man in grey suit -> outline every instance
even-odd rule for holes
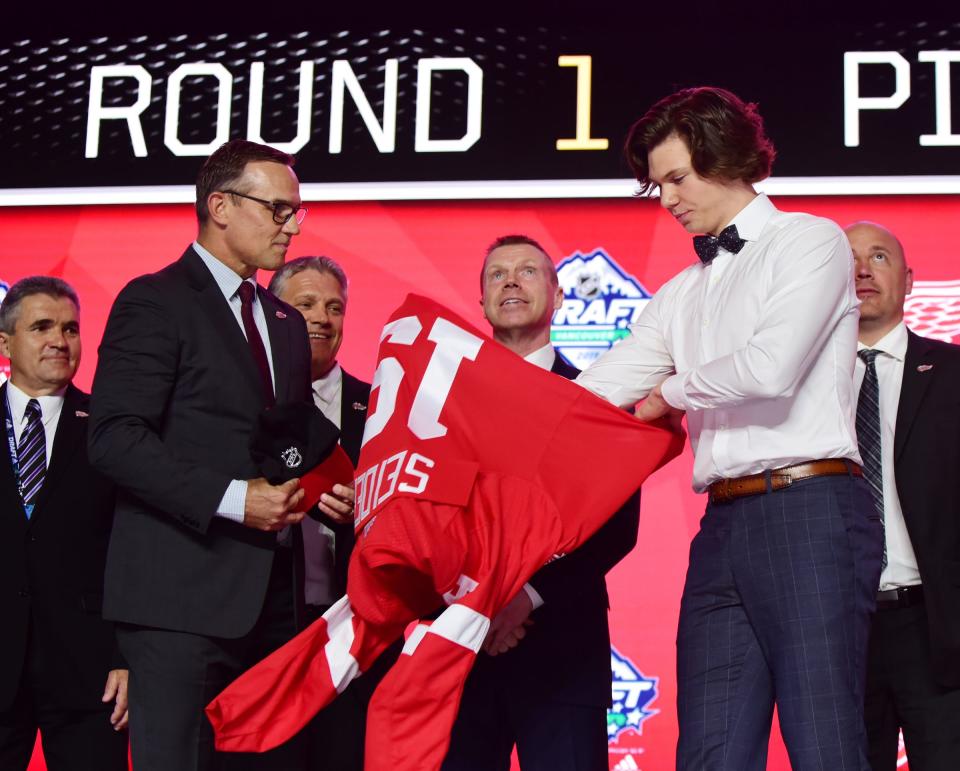
[[[274,486],[261,477],[251,459],[247,443],[263,408],[310,399],[310,353],[303,317],[256,284],[257,269],[279,269],[304,214],[291,156],[262,145],[233,139],[207,159],[197,179],[198,238],[177,261],[157,273],[136,278],[120,292],[108,319],[95,378],[89,447],[92,464],[118,484],[119,492],[106,569],[104,616],[118,622],[119,645],[130,667],[130,724],[133,759],[137,771],[189,771],[222,767],[228,760],[215,754],[204,706],[236,676],[294,634],[301,580],[295,573],[302,564],[298,479]],[[230,758],[231,765],[289,769],[302,767],[297,748],[289,745],[259,758]]]

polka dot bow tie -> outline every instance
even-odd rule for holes
[[[729,225],[720,232],[719,236],[694,236],[693,241],[694,249],[702,262],[707,265],[715,258],[720,247],[736,255],[747,241],[739,237],[738,231],[735,225]]]

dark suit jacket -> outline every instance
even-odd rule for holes
[[[340,443],[354,466],[358,464],[371,386],[342,370],[341,421]],[[334,573],[334,594],[339,597],[346,593],[347,575],[349,561],[355,542],[353,523],[343,524],[336,523],[324,516],[319,517],[334,533],[335,552]]]
[[[482,678],[493,677],[508,688],[535,689],[564,702],[608,707],[611,702],[611,674],[607,592],[604,575],[636,545],[639,520],[639,490],[633,497],[586,542],[572,553],[543,567],[528,581],[544,599],[544,605],[532,614],[533,623],[526,636],[514,650],[493,657],[481,652],[471,677]],[[579,371],[557,355],[551,371],[569,379],[575,378]],[[570,458],[571,467],[575,466],[577,458]]]
[[[923,587],[929,627],[934,675],[945,686],[960,687],[960,346],[920,337],[910,332],[908,342],[895,433],[894,460],[896,485],[906,525],[917,559]]]
[[[109,670],[124,666],[116,651],[112,624],[101,620],[104,566],[114,506],[114,485],[88,466],[86,444],[89,397],[71,385],[67,389],[53,444],[51,462],[31,519],[27,521],[16,486],[6,441],[0,455],[0,616],[5,622],[0,638],[0,710],[8,708],[17,691],[29,642],[56,703],[43,705],[66,709],[93,708],[99,704]],[[6,384],[0,387],[0,405],[6,402]]]
[[[180,260],[158,272],[132,280],[119,294],[110,313],[99,354],[91,416],[90,455],[92,463],[119,486],[116,515],[107,558],[104,615],[131,624],[230,638],[240,637],[251,630],[263,605],[277,539],[276,533],[257,531],[214,515],[230,480],[259,478],[247,445],[258,415],[264,406],[256,365],[243,332],[209,270],[191,247]],[[310,400],[310,349],[302,315],[260,287],[258,295],[265,314],[273,359],[277,404]]]

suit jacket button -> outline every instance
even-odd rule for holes
[[[21,589],[18,593],[18,594],[21,598],[25,598],[29,597],[29,593],[26,589]]]

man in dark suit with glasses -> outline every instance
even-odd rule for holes
[[[292,156],[255,143],[235,139],[218,149],[204,164],[197,181],[198,237],[178,261],[154,274],[136,278],[122,290],[111,311],[103,339],[94,386],[90,448],[92,463],[119,485],[119,493],[106,570],[104,613],[118,623],[119,643],[131,669],[131,741],[134,765],[140,771],[188,771],[218,767],[301,768],[303,754],[296,741],[261,757],[222,758],[216,755],[203,706],[239,673],[294,635],[302,604],[301,492],[296,479],[275,487],[260,476],[250,457],[248,442],[259,413],[269,406],[310,400],[310,353],[303,317],[255,283],[258,269],[277,270],[304,216]]]

